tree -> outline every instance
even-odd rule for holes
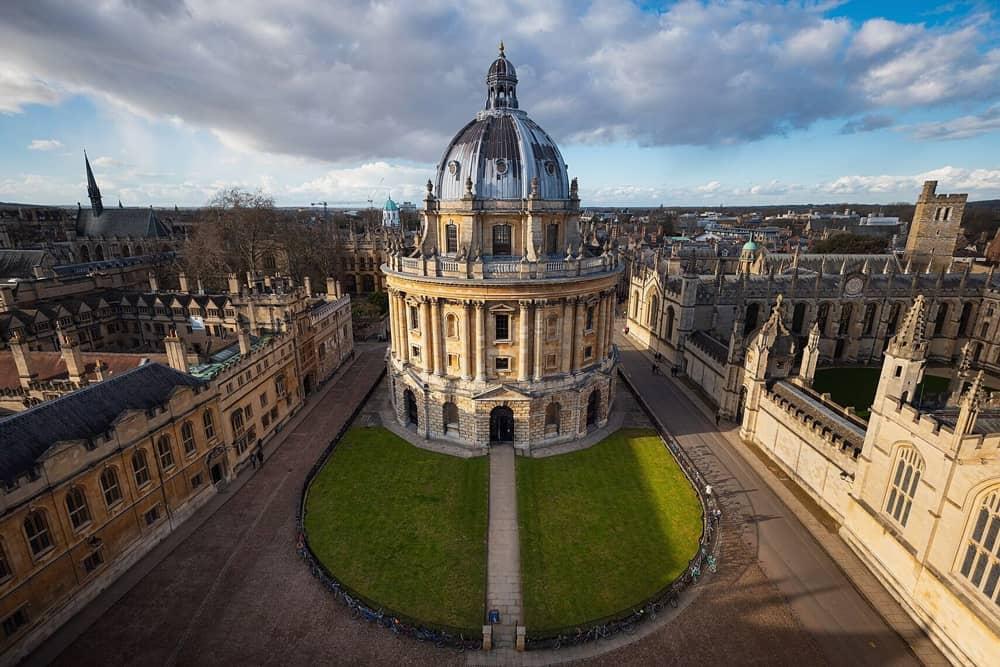
[[[276,233],[278,229],[274,200],[260,191],[250,192],[235,187],[221,191],[213,197],[203,211],[191,237],[186,241],[184,249],[184,269],[190,275],[201,278],[210,283],[220,282],[224,275],[230,273],[242,274],[248,271],[255,272],[263,268],[264,256],[275,251]]]

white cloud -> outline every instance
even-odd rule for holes
[[[49,151],[62,148],[63,144],[59,140],[53,139],[33,139],[27,147],[28,150],[41,151]]]
[[[699,186],[695,186],[696,191],[704,193],[713,193],[717,191],[722,187],[720,181],[714,180]]]
[[[381,161],[369,163],[356,167],[329,170],[321,176],[285,190],[288,194],[307,197],[313,199],[325,199],[330,202],[363,203],[370,199],[377,203],[383,201],[391,193],[394,198],[418,201],[424,196],[426,179],[433,173],[433,166],[410,166],[396,165]]]
[[[854,28],[848,21],[823,17],[823,6],[750,1],[727,3],[677,2],[661,13],[643,12],[631,0],[601,0],[584,8],[572,1],[431,0],[427,2],[284,3],[244,0],[239,12],[201,1],[66,3],[40,0],[29,3],[0,3],[0,34],[5,64],[0,67],[0,111],[16,112],[31,103],[55,104],[67,90],[101,98],[126,113],[210,131],[234,151],[292,154],[330,163],[389,161],[431,162],[484,100],[483,78],[499,34],[507,39],[507,52],[520,74],[520,103],[560,142],[598,143],[628,140],[642,145],[723,144],[751,141],[832,118],[847,119],[904,107],[996,99],[1000,92],[1000,50],[987,41],[991,25],[979,23],[933,27],[874,19]]]
[[[982,198],[995,198],[1000,196],[1000,169],[970,169],[951,166],[946,166],[914,175],[845,175],[821,185],[820,190],[827,193],[841,195],[847,194],[864,195],[911,191],[918,192],[922,183],[927,180],[935,180],[939,182],[939,191],[950,191],[974,192]]]
[[[1000,130],[1000,104],[996,104],[979,114],[963,116],[945,121],[919,124],[913,128],[915,136],[920,139],[951,140],[972,138],[991,132]]]

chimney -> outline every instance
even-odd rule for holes
[[[202,281],[200,277],[196,279],[197,293],[197,294],[202,295],[205,293]]]
[[[37,374],[32,372],[31,367],[30,350],[21,333],[17,331],[9,343],[14,359],[19,378],[20,384],[23,388],[28,389],[32,381]]]
[[[178,274],[179,288],[182,293],[189,293],[189,284],[187,276],[183,271]]]
[[[249,332],[241,327],[238,331],[238,338],[240,354],[245,356],[251,351],[251,340]]]
[[[158,282],[155,274],[152,270],[148,274],[148,279],[150,288],[150,292],[155,293],[158,291]]]
[[[335,294],[338,299],[343,296],[343,290],[341,282],[338,279],[335,283]]]
[[[177,336],[176,329],[171,328],[170,332],[164,341],[167,358],[169,366],[174,369],[184,373],[188,373],[188,366],[183,341]]]
[[[63,359],[66,365],[70,381],[77,385],[81,385],[86,383],[86,374],[85,363],[82,357],[78,341],[73,333],[63,331],[59,329],[59,339]]]
[[[312,296],[312,292],[311,277],[307,275],[303,280],[303,285],[307,296]]]
[[[326,282],[326,290],[327,300],[335,300],[337,297],[336,280],[332,277],[327,277]]]
[[[95,376],[98,382],[103,381],[106,377],[104,372],[105,368],[105,364],[101,359],[97,359],[94,370]]]
[[[228,289],[228,294],[239,295],[240,293],[240,286],[238,277],[236,273],[231,273],[227,275]]]

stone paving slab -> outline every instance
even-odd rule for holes
[[[514,644],[513,627],[523,620],[521,590],[521,581],[517,511],[515,454],[512,445],[497,445],[490,448],[490,481],[487,578],[487,611],[495,609],[500,612],[502,627],[495,627],[494,643],[499,648],[510,647]]]

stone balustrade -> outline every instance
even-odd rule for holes
[[[529,260],[525,258],[495,258],[459,259],[442,256],[416,257],[391,256],[385,266],[388,271],[409,275],[440,278],[514,280],[536,280],[570,278],[610,272],[619,268],[621,261],[617,253],[611,252],[592,257]]]

